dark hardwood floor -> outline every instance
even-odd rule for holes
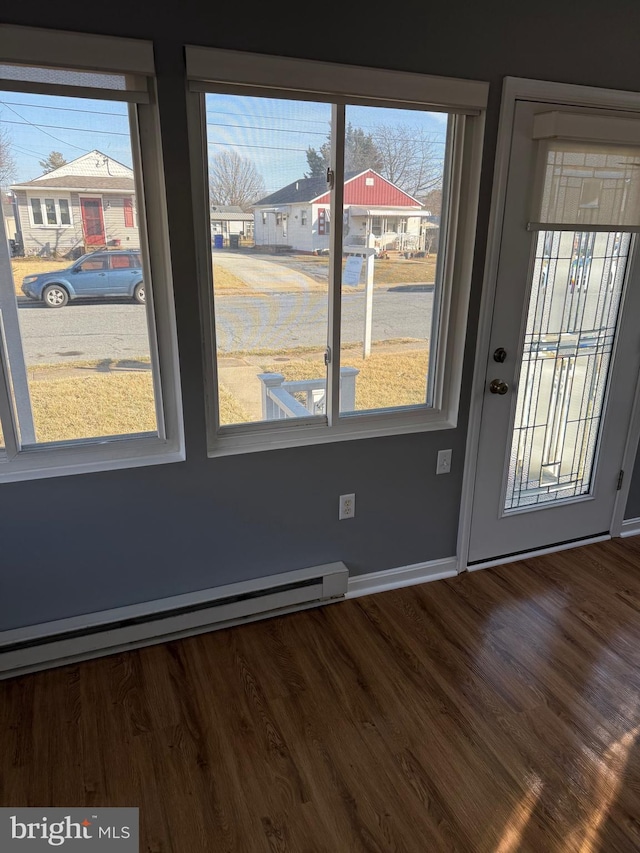
[[[0,683],[0,806],[138,806],[141,812],[142,850],[173,853],[411,851],[607,853],[640,850],[640,537],[598,544],[425,585],[385,593]]]

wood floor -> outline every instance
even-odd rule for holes
[[[640,537],[598,544],[421,586],[370,596],[301,613],[0,683],[0,806],[139,806],[143,850],[167,853],[393,851],[495,853],[607,852],[640,850]]]

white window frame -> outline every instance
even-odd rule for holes
[[[203,312],[204,352],[207,399],[208,454],[213,456],[353,439],[454,428],[457,423],[476,222],[484,121],[489,86],[486,82],[462,80],[200,47],[187,46],[186,55],[190,94],[188,108],[195,223]],[[206,92],[320,101],[332,104],[333,125],[339,139],[343,137],[346,105],[362,105],[444,112],[454,116],[454,128],[448,165],[450,202],[443,218],[446,253],[442,268],[439,299],[434,308],[440,318],[437,336],[436,369],[431,373],[429,395],[433,405],[339,414],[339,359],[330,355],[340,352],[340,304],[342,252],[342,229],[330,229],[331,258],[329,268],[329,367],[327,379],[328,415],[227,426],[219,426],[214,303],[211,285],[212,263],[209,241],[205,99]],[[343,151],[332,151],[335,186],[331,193],[333,210],[341,208],[343,200]]]
[[[0,482],[5,482],[143,466],[184,460],[185,455],[175,315],[174,307],[159,119],[157,109],[152,42],[145,41],[0,25],[0,62],[76,70],[92,70],[125,75],[135,83],[127,97],[111,89],[76,90],[62,84],[44,85],[0,80],[1,89],[131,101],[129,112],[136,187],[136,208],[140,224],[140,251],[144,273],[151,285],[147,290],[146,310],[149,318],[149,340],[153,373],[158,434],[129,434],[20,446],[16,404],[10,391],[6,333],[0,322],[0,414],[3,423],[5,451],[0,453]],[[14,304],[15,320],[17,324],[17,309]]]
[[[27,198],[29,217],[31,227],[36,228],[48,228],[55,229],[73,227],[74,221],[70,195],[69,197],[56,193],[37,195],[28,192]],[[46,221],[46,208],[45,201],[50,199],[54,201],[56,220],[56,224],[51,224]],[[64,225],[61,221],[60,200],[65,200],[68,204],[70,223]],[[37,199],[40,203],[43,220],[42,224],[36,223],[33,213],[32,202]]]

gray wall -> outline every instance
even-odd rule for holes
[[[389,22],[352,4],[324,4],[321,13],[302,14],[299,4],[268,5],[239,17],[212,4],[133,4],[112,0],[109,11],[77,2],[54,5],[35,0],[3,9],[3,22],[154,39],[166,166],[171,249],[174,265],[188,459],[186,463],[0,486],[0,629],[121,605],[342,558],[355,574],[454,555],[473,351],[480,293],[502,77],[512,75],[633,90],[640,86],[637,35],[640,30],[640,7],[621,0],[576,3],[572,0],[538,0],[535,4],[452,2],[433,4],[409,0]],[[460,423],[455,431],[342,443],[210,460],[206,458],[199,323],[192,235],[182,50],[185,42],[484,80],[491,83],[473,286]],[[353,522],[337,523],[337,495],[355,490],[359,515]],[[452,475],[434,477],[437,449],[454,448]],[[640,515],[640,489],[633,485],[634,515]]]

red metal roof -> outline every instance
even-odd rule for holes
[[[417,200],[372,170],[368,170],[345,182],[344,191],[344,204],[349,205],[394,207],[398,206],[409,207],[420,210],[421,205]],[[329,204],[330,195],[328,192],[312,200],[317,204]]]

